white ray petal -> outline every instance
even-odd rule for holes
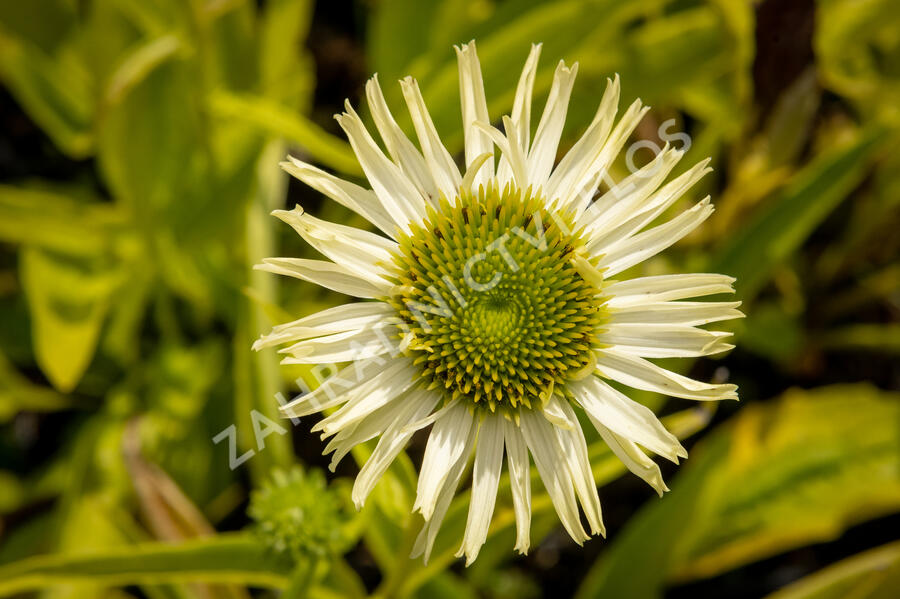
[[[476,434],[476,427],[470,426],[461,450],[457,459],[448,465],[446,475],[437,496],[434,509],[431,517],[427,519],[415,542],[410,558],[415,558],[423,554],[423,562],[427,564],[433,547],[434,541],[453,498],[463,472],[467,464],[474,445]]]
[[[456,47],[458,63],[463,132],[465,139],[465,164],[470,165],[480,156],[486,153],[491,154],[491,160],[485,162],[482,167],[478,168],[473,180],[474,190],[480,185],[486,186],[494,176],[493,153],[493,145],[489,136],[483,131],[473,126],[476,121],[490,122],[480,63],[477,55],[475,41]]]
[[[386,368],[358,387],[350,400],[335,412],[322,420],[311,429],[313,432],[323,431],[326,436],[335,434],[342,429],[357,422],[402,394],[414,383],[419,372],[418,368],[414,367],[409,359],[402,358],[393,360]]]
[[[653,256],[672,245],[691,232],[711,215],[714,210],[707,196],[699,203],[668,222],[647,230],[617,244],[602,256],[598,266],[607,269],[605,274],[611,277]]]
[[[333,454],[328,470],[334,472],[341,460],[349,454],[355,446],[368,441],[384,433],[402,414],[406,407],[399,396],[394,398],[381,407],[371,412],[364,418],[358,420],[352,424],[343,428],[334,435],[323,450],[323,455]]]
[[[542,411],[545,418],[557,427],[569,430],[579,427],[579,423],[573,414],[563,408],[565,401],[560,399],[557,395],[551,395],[549,399],[543,403]]]
[[[419,151],[400,128],[391,114],[384,97],[376,74],[366,83],[366,96],[375,125],[391,156],[403,172],[417,188],[423,197],[434,199],[437,197],[437,188],[423,157]]]
[[[712,331],[686,326],[633,323],[609,324],[604,331],[598,335],[597,340],[600,344],[613,346],[616,352],[650,358],[695,357],[717,354],[733,348],[725,341],[732,333],[719,331]]]
[[[282,364],[313,364],[336,363],[370,358],[399,351],[399,343],[395,343],[396,327],[393,323],[383,326],[373,326],[302,340],[278,351],[289,356],[282,360]]]
[[[397,412],[389,427],[385,430],[373,452],[360,471],[353,485],[352,498],[357,509],[361,509],[367,497],[393,461],[408,443],[417,429],[409,429],[409,425],[427,415],[441,401],[441,395],[436,392],[414,387],[401,398],[402,409]]]
[[[642,479],[657,491],[660,497],[665,492],[669,490],[663,479],[659,466],[649,457],[633,442],[628,439],[613,432],[597,420],[588,415],[601,437],[615,455],[624,463],[628,470]]]
[[[696,326],[743,317],[745,315],[736,309],[741,305],[741,301],[725,302],[693,302],[678,301],[674,302],[657,302],[632,306],[611,310],[610,321],[616,323],[666,324],[688,326]]]
[[[619,78],[617,74],[613,80],[607,79],[607,86],[592,122],[563,158],[550,177],[546,187],[547,197],[555,200],[561,196],[567,199],[568,191],[576,191],[583,186],[582,179],[593,174],[587,172],[594,156],[602,151],[613,125],[618,105],[620,88]]]
[[[425,200],[407,176],[401,171],[399,167],[386,157],[374,141],[357,114],[347,101],[346,112],[335,117],[339,124],[344,130],[372,188],[387,212],[402,230],[409,232],[409,223],[419,222],[425,217]]]
[[[605,289],[608,296],[607,305],[613,308],[619,308],[726,293],[734,293],[734,278],[726,275],[710,273],[656,275],[620,281],[609,281]]]
[[[709,160],[704,160],[651,195],[644,196],[634,194],[626,198],[621,209],[610,210],[614,213],[609,219],[597,219],[589,234],[588,250],[594,254],[613,252],[618,244],[634,235],[661,215],[705,175],[712,171],[708,166]],[[660,170],[664,172],[666,167],[670,164],[674,165],[680,155],[673,152],[672,159],[664,161]],[[642,192],[648,188],[639,188]]]
[[[524,439],[530,450],[546,489],[564,527],[576,543],[581,544],[589,538],[582,527],[572,479],[568,469],[559,467],[565,461],[553,425],[542,416],[528,409],[522,409],[519,414],[520,425]]]
[[[473,423],[473,417],[467,406],[460,402],[436,421],[428,439],[417,486],[417,496],[412,510],[420,511],[425,519],[430,520],[434,512],[440,491],[447,479],[451,467],[462,454],[466,446],[466,440]]]
[[[504,418],[502,422],[514,509],[516,520],[517,533],[515,550],[522,554],[527,554],[530,544],[531,501],[530,466],[527,447],[521,432],[518,427],[508,420]]]
[[[602,512],[589,458],[585,437],[574,412],[568,401],[554,397],[554,401],[565,415],[567,420],[576,424],[568,429],[554,427],[565,461],[573,481],[576,492],[581,503],[591,530],[591,534],[600,534],[605,536],[606,532],[602,517]]]
[[[328,378],[313,391],[301,395],[279,408],[285,417],[301,417],[322,411],[348,401],[360,395],[368,392],[369,388],[364,384],[384,368],[385,361],[382,357],[354,362]]]
[[[381,298],[386,297],[390,294],[391,286],[387,281],[378,284],[368,279],[364,279],[348,268],[328,261],[293,258],[265,258],[262,264],[255,265],[254,269],[261,270],[298,278],[347,295],[362,298]]]
[[[556,154],[564,124],[572,89],[578,68],[577,62],[570,69],[561,60],[557,67],[549,95],[540,121],[535,136],[534,142],[528,153],[528,171],[530,184],[535,188],[545,185],[554,165]]]
[[[516,131],[516,137],[521,145],[520,151],[526,156],[530,142],[531,114],[532,95],[537,67],[541,49],[541,44],[533,44],[517,85],[511,116],[511,121]],[[509,160],[505,154],[501,153],[497,170],[497,179],[501,188],[512,181],[513,174]]]
[[[518,139],[516,130],[512,125],[509,117],[504,116],[503,121],[506,134],[486,123],[476,122],[474,126],[483,130],[498,147],[506,161],[507,168],[511,174],[509,181],[502,181],[502,185],[512,180],[520,189],[527,189],[529,182],[529,176],[526,158]]]
[[[666,395],[696,400],[714,400],[737,399],[737,386],[732,384],[714,384],[701,382],[665,369],[645,359],[629,354],[607,349],[597,352],[597,371],[603,376],[617,381],[633,388],[660,393]]]
[[[374,192],[338,178],[311,165],[289,156],[289,161],[280,163],[281,167],[287,172],[309,186],[351,210],[362,216],[389,236],[395,237],[397,229],[397,224],[384,207]]]
[[[668,142],[655,158],[643,167],[620,181],[610,184],[610,189],[589,206],[578,218],[576,226],[585,228],[585,235],[591,238],[598,238],[610,231],[616,230],[619,224],[627,221],[644,206],[647,200],[663,183],[683,155],[682,151],[671,148]]]
[[[456,196],[462,179],[457,166],[441,141],[426,107],[417,83],[412,77],[406,77],[401,82],[401,86],[426,163],[431,173],[438,191],[451,200]]]
[[[494,155],[493,151],[476,156],[474,160],[469,164],[461,183],[461,188],[466,190],[477,191],[477,187],[476,182],[482,171],[482,167],[489,161],[492,161]]]
[[[473,471],[473,481],[466,526],[462,544],[455,557],[466,556],[466,566],[470,565],[476,558],[487,537],[489,527],[495,505],[502,465],[504,441],[502,425],[503,416],[496,414],[489,414],[484,418],[479,428]]]
[[[297,320],[275,326],[269,334],[261,337],[253,344],[252,349],[256,350],[308,338],[370,327],[383,320],[394,317],[396,312],[389,304],[381,302],[354,302],[327,309]]]
[[[530,52],[517,85],[511,116],[523,148],[528,148],[530,141],[532,95],[542,44],[532,44]]]
[[[392,255],[397,251],[398,246],[395,242],[375,234],[352,227],[324,221],[304,212],[301,206],[297,206],[293,211],[276,210],[272,214],[291,226],[315,249],[334,262],[346,266],[362,277],[378,283],[387,272],[383,265],[390,263]]]
[[[688,456],[676,437],[667,431],[653,412],[648,408],[629,398],[595,377],[592,376],[569,385],[576,399],[589,415],[616,433],[644,447],[677,463],[677,458]]]

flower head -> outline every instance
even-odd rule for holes
[[[295,560],[311,556],[321,557],[338,553],[348,543],[342,532],[342,525],[347,518],[342,510],[340,498],[328,487],[323,473],[317,469],[305,472],[297,466],[289,470],[275,469],[262,487],[252,493],[248,512],[255,522],[255,530],[265,544],[277,554]]]
[[[595,117],[579,140],[555,163],[577,66],[558,65],[546,104],[531,138],[531,99],[540,48],[534,45],[519,81],[511,114],[502,118],[502,130],[491,126],[474,42],[457,48],[466,164],[461,170],[440,140],[414,79],[400,81],[419,145],[407,138],[390,113],[376,77],[365,86],[372,117],[387,153],[382,151],[350,105],[338,116],[372,189],[346,182],[294,158],[282,165],[289,173],[369,220],[383,235],[317,219],[299,209],[275,213],[330,260],[268,259],[261,268],[312,282],[367,301],[345,304],[277,327],[255,347],[287,344],[284,363],[350,363],[315,390],[282,407],[287,416],[301,416],[336,408],[313,428],[329,438],[335,464],[355,445],[378,436],[378,445],[355,481],[352,499],[361,506],[381,475],[417,430],[432,424],[421,468],[414,508],[426,519],[414,553],[427,555],[473,453],[472,491],[467,524],[459,554],[473,561],[486,538],[506,455],[517,522],[516,550],[528,552],[531,510],[530,465],[533,460],[565,529],[579,543],[588,538],[580,520],[579,503],[592,533],[604,533],[600,504],[576,410],[582,410],[603,439],[628,468],[661,493],[667,489],[649,452],[676,461],[687,453],[650,410],[611,386],[609,382],[694,400],[737,398],[735,385],[702,383],[667,370],[647,359],[710,355],[730,349],[726,334],[697,327],[740,316],[735,302],[681,300],[733,291],[731,277],[715,274],[679,274],[622,279],[619,274],[680,240],[713,212],[708,197],[664,224],[653,224],[708,171],[706,160],[666,183],[683,152],[666,146],[652,162],[612,185],[606,172],[647,110],[636,100],[616,123],[620,81],[610,80]]]

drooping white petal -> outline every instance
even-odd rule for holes
[[[553,425],[542,416],[529,409],[521,409],[519,415],[520,426],[525,442],[530,450],[546,489],[564,527],[576,543],[581,544],[589,538],[582,527],[571,476],[568,468],[560,468],[566,459],[561,450]]]
[[[349,226],[332,223],[316,218],[304,212],[298,205],[294,210],[288,211],[280,210],[274,211],[273,215],[290,225],[315,249],[334,262],[349,268],[362,277],[379,283],[386,272],[383,265],[388,264],[398,247],[396,243],[381,236]]]
[[[551,395],[547,401],[543,402],[542,411],[543,415],[546,419],[557,427],[570,430],[579,426],[577,419],[573,414],[563,408],[564,401],[561,401],[557,395]]]
[[[561,60],[557,67],[549,95],[540,121],[535,136],[534,142],[529,151],[527,164],[530,183],[536,188],[545,185],[553,167],[568,107],[569,100],[578,68],[577,62],[570,69]]]
[[[734,278],[726,275],[709,273],[695,273],[646,276],[622,281],[609,281],[606,287],[607,305],[613,308],[618,308],[713,295],[723,293],[734,293]]]
[[[453,498],[475,442],[476,432],[476,427],[470,426],[461,450],[456,460],[449,464],[447,472],[436,499],[434,509],[431,517],[426,519],[425,524],[417,537],[410,557],[415,558],[422,555],[424,563],[428,562],[436,536]]]
[[[707,197],[691,208],[668,222],[647,230],[604,250],[609,253],[603,254],[598,266],[606,269],[607,276],[614,276],[632,266],[646,260],[672,245],[691,232],[711,215],[714,210]]]
[[[344,130],[373,190],[387,212],[401,229],[409,233],[409,223],[421,221],[425,215],[425,200],[409,179],[398,166],[385,156],[366,129],[361,120],[348,102],[345,113],[335,117]]]
[[[591,467],[585,438],[576,416],[567,400],[561,400],[556,396],[548,403],[556,403],[560,411],[565,414],[567,421],[574,422],[574,426],[568,428],[554,427],[562,451],[561,453],[569,470],[575,489],[588,521],[592,534],[598,534],[605,535],[605,527],[602,520],[602,513],[598,494]]]
[[[522,554],[527,554],[530,544],[531,501],[530,466],[527,447],[521,432],[513,423],[504,418],[502,422],[514,509],[516,520],[517,535],[515,549]]]
[[[327,196],[340,204],[362,216],[389,236],[395,237],[398,225],[384,207],[374,192],[338,178],[311,165],[289,156],[289,161],[280,163],[281,167],[287,172],[314,189]]]
[[[376,74],[366,83],[366,94],[372,117],[390,155],[399,166],[401,170],[412,182],[417,188],[423,197],[433,199],[437,198],[437,188],[423,157],[419,151],[400,128],[393,117],[384,98]]]
[[[433,391],[417,388],[406,393],[400,400],[401,410],[396,413],[392,422],[382,435],[375,449],[358,474],[353,486],[352,499],[359,510],[378,481],[396,457],[403,449],[418,429],[410,429],[409,426],[429,413],[441,399],[441,395]]]
[[[709,160],[704,160],[651,195],[644,198],[635,193],[625,199],[622,206],[616,206],[610,219],[597,219],[589,235],[588,251],[594,254],[601,254],[613,251],[619,243],[631,237],[660,216],[704,176],[712,170],[708,166]],[[670,162],[673,166],[680,154],[673,153],[673,158],[662,163],[661,170],[665,170]],[[637,188],[643,192],[647,188]]]
[[[493,154],[493,144],[487,134],[474,126],[475,121],[490,122],[481,69],[476,50],[475,41],[456,47],[458,61],[462,123],[465,141],[465,165],[470,165],[480,156],[486,153],[491,154],[491,160],[486,161],[474,176],[473,183],[475,190],[480,185],[486,186],[494,175]]]
[[[275,326],[268,335],[263,336],[254,343],[252,349],[256,350],[281,344],[324,335],[360,329],[373,326],[382,321],[393,318],[397,312],[388,304],[383,302],[354,302],[327,309],[297,320]]]
[[[466,448],[466,440],[473,425],[473,417],[467,406],[461,403],[456,405],[435,422],[427,443],[418,481],[416,500],[413,507],[413,511],[420,511],[425,519],[429,520],[434,512],[440,490],[447,479],[450,469]]]
[[[492,161],[494,155],[493,151],[476,156],[468,166],[461,183],[461,188],[467,190],[477,189],[476,180],[481,174],[482,168],[488,161]]]
[[[580,381],[571,383],[569,387],[578,402],[589,415],[616,433],[644,447],[677,463],[677,458],[688,456],[676,437],[667,431],[653,412],[648,408],[629,398],[592,375]]]
[[[511,121],[516,131],[516,137],[521,145],[520,152],[527,154],[530,142],[531,114],[532,95],[535,77],[541,49],[541,44],[533,44],[517,85],[511,116]],[[498,164],[497,177],[501,188],[511,181],[512,175],[509,160],[505,154],[501,154]]]
[[[322,452],[324,456],[333,453],[329,468],[333,473],[342,459],[356,446],[385,433],[392,423],[401,417],[406,407],[399,396],[394,398],[381,407],[374,410],[365,417],[339,430],[330,440]]]
[[[328,261],[293,258],[265,258],[262,264],[254,265],[255,269],[298,278],[344,294],[362,298],[380,298],[387,297],[390,293],[391,285],[386,281],[379,283],[364,279],[348,268]]]
[[[714,384],[701,382],[665,369],[643,358],[614,350],[608,349],[598,352],[597,367],[601,375],[637,389],[655,392],[671,396],[703,401],[714,400],[737,399],[737,386],[732,384]]]
[[[399,343],[395,342],[396,325],[392,324],[381,326],[377,325],[303,340],[278,351],[290,355],[282,360],[282,364],[311,364],[334,363],[365,359],[386,354],[399,352]]]
[[[401,86],[426,163],[431,173],[438,191],[451,200],[456,196],[462,179],[457,166],[441,141],[426,107],[417,83],[412,77],[405,77],[401,82]]]
[[[725,341],[732,333],[717,331],[710,331],[693,327],[636,323],[609,324],[604,331],[598,335],[597,340],[600,344],[615,346],[614,349],[620,353],[650,358],[693,357],[711,355],[732,349],[733,346]]]
[[[385,360],[379,357],[366,360],[361,360],[345,367],[337,373],[324,380],[315,390],[301,395],[279,408],[285,417],[301,417],[322,411],[348,401],[359,395],[367,393],[369,388],[364,384],[372,378],[375,374],[384,369]]]
[[[503,121],[506,133],[501,132],[497,129],[485,123],[477,122],[473,125],[484,131],[497,146],[505,160],[506,169],[510,172],[511,176],[508,180],[501,181],[505,184],[513,181],[521,190],[527,188],[529,183],[529,174],[525,154],[518,139],[516,130],[513,126],[509,117],[504,116]]]
[[[466,566],[470,565],[476,558],[487,537],[489,526],[494,509],[502,466],[504,439],[502,425],[503,416],[496,414],[489,414],[484,418],[479,428],[473,471],[472,490],[468,513],[467,522],[461,547],[457,553],[457,557],[466,556]]]
[[[624,463],[628,470],[648,483],[661,497],[668,489],[663,479],[659,466],[638,447],[635,443],[624,437],[613,432],[596,419],[588,415],[601,437],[615,455]]]
[[[355,423],[399,396],[409,388],[415,380],[418,370],[412,365],[411,360],[404,358],[399,358],[391,361],[389,365],[383,370],[357,388],[350,399],[339,409],[315,425],[311,431],[323,431],[325,435],[331,435],[338,432],[343,428]]]

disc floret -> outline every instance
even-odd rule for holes
[[[390,300],[403,323],[408,349],[431,388],[442,388],[450,399],[464,397],[491,410],[528,406],[537,398],[547,399],[555,387],[590,370],[594,360],[592,351],[606,315],[600,290],[581,275],[575,264],[575,256],[584,256],[584,240],[574,228],[572,215],[553,210],[540,195],[508,185],[502,191],[494,184],[473,193],[463,189],[452,202],[442,197],[436,206],[428,206],[426,219],[398,238],[399,251],[394,258],[394,273],[399,292]]]

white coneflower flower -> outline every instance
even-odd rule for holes
[[[646,358],[695,357],[729,350],[726,333],[703,330],[699,325],[739,317],[738,302],[689,302],[687,298],[732,292],[732,278],[717,274],[677,274],[617,280],[617,275],[677,242],[711,215],[708,197],[668,222],[647,228],[708,171],[706,160],[664,184],[683,152],[666,147],[654,160],[594,200],[607,169],[647,110],[636,100],[616,124],[619,79],[610,80],[592,124],[553,168],[577,67],[559,64],[533,140],[531,136],[531,98],[540,46],[533,47],[517,87],[512,114],[502,119],[503,131],[491,126],[475,44],[457,48],[466,164],[461,171],[440,140],[414,79],[400,81],[418,140],[418,147],[404,135],[389,111],[376,77],[365,86],[372,117],[388,153],[381,150],[349,103],[339,120],[373,189],[362,188],[293,158],[282,165],[290,174],[369,220],[384,236],[320,220],[299,209],[275,213],[329,260],[267,259],[262,269],[303,279],[367,301],[343,305],[279,326],[255,344],[257,348],[287,343],[285,364],[351,363],[314,390],[283,407],[284,414],[297,417],[338,407],[313,428],[332,438],[327,448],[338,462],[356,444],[378,437],[377,446],[355,481],[352,498],[360,507],[382,474],[416,431],[433,423],[420,470],[415,507],[426,520],[413,553],[429,555],[439,527],[474,452],[471,500],[461,551],[471,564],[485,541],[506,453],[517,525],[517,551],[529,550],[531,455],[565,529],[578,544],[588,539],[579,515],[579,502],[592,534],[604,532],[599,499],[576,409],[582,409],[604,440],[629,469],[662,493],[666,489],[658,467],[645,451],[676,461],[687,452],[649,409],[618,391],[610,382],[696,401],[736,398],[736,386],[698,382],[660,367]]]

